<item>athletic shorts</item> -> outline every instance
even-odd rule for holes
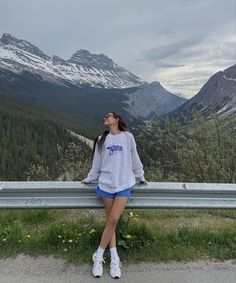
[[[118,192],[112,193],[107,192],[103,190],[98,186],[96,188],[96,193],[101,196],[113,199],[114,198],[118,196],[125,196],[130,197],[131,195],[131,187]]]

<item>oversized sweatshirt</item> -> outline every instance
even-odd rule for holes
[[[107,192],[111,192],[112,193],[120,191],[133,186],[136,182],[136,177],[141,181],[145,181],[143,166],[140,159],[137,151],[136,144],[134,137],[132,133],[128,131],[122,131],[118,134],[112,134],[110,133],[107,135],[101,150],[98,149],[98,146],[96,142],[95,149],[93,159],[92,166],[86,178],[85,177],[85,182],[90,182],[98,180],[98,184],[101,189]]]

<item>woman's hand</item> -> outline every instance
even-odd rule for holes
[[[84,178],[82,181],[81,179],[81,183],[88,184],[91,182],[86,182]]]
[[[148,184],[146,180],[144,181],[139,181],[139,184],[146,185]]]

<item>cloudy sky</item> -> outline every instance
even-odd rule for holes
[[[196,94],[211,75],[236,63],[236,0],[19,0],[0,0],[0,34],[7,32],[18,38],[27,40],[36,45],[49,56],[55,54],[67,60],[77,49],[86,49],[93,53],[103,53],[110,57],[118,64],[126,68],[135,74],[149,82],[158,81],[168,90],[174,93],[181,93],[189,98]]]

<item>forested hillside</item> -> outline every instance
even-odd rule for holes
[[[147,126],[140,126],[137,135],[137,143],[141,158],[145,166],[147,178],[151,181],[174,181],[197,182],[208,182],[212,183],[217,182],[231,183],[236,183],[236,119],[233,117],[222,118],[218,114],[214,114],[210,117],[206,118],[199,112],[192,111],[192,115],[188,117],[188,123],[185,119],[184,125],[177,121],[166,118],[162,120],[152,119]]]
[[[70,135],[64,127],[52,119],[48,113],[35,105],[24,102],[12,97],[0,96],[0,132],[1,136],[0,143],[0,180],[22,180],[39,178],[53,180],[59,176],[59,174],[64,173],[61,160],[65,157],[66,151],[71,144],[74,144],[77,149],[80,160],[85,162],[85,159],[89,158],[91,150],[88,146],[77,138]]]
[[[141,125],[131,130],[136,138],[137,148],[144,167],[146,179],[150,181],[172,181],[195,182],[236,182],[236,122],[234,117],[221,118],[218,113],[206,118],[198,112],[192,112],[192,115],[186,116],[184,123],[175,119],[164,118],[160,119],[153,118],[145,126]],[[0,144],[0,180],[80,180],[85,177],[92,165],[91,155],[92,151],[90,147],[75,136],[71,135],[62,124],[49,113],[33,104],[4,96],[0,96],[0,131],[1,135]]]

